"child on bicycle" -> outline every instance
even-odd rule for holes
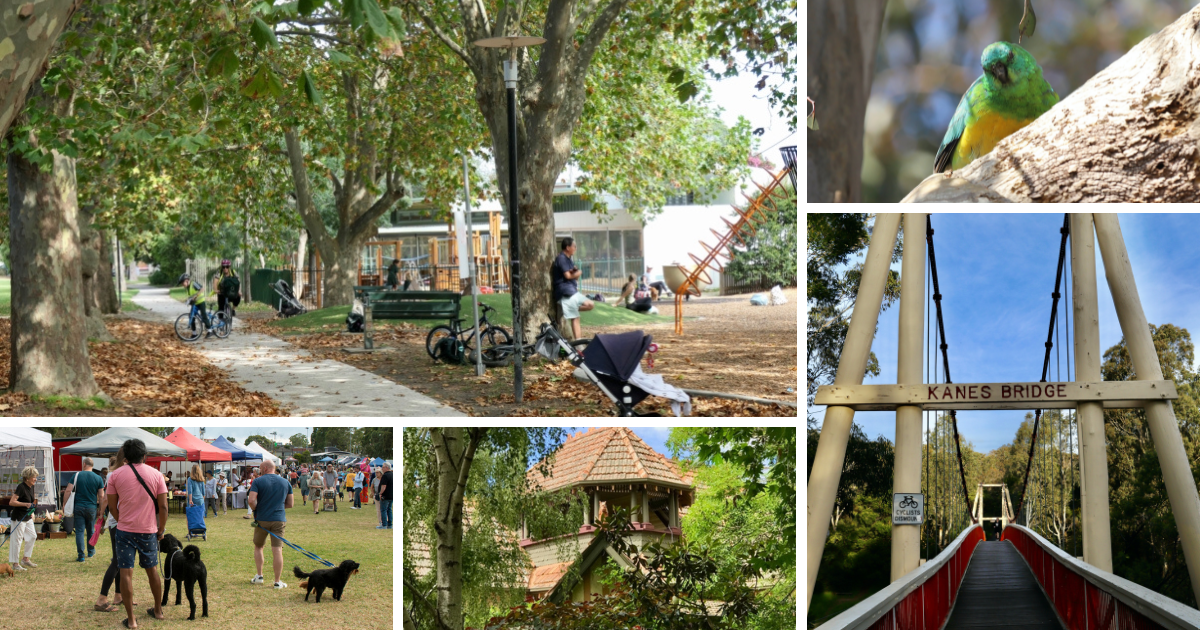
[[[190,274],[186,272],[179,277],[177,284],[184,286],[188,305],[194,304],[199,312],[200,318],[207,330],[206,337],[215,335],[211,328],[211,323],[206,311],[205,297],[203,289],[198,283],[192,283]]]
[[[234,308],[240,305],[240,280],[231,267],[231,260],[223,259],[220,264],[220,274],[218,278],[218,311],[225,311],[228,304],[231,317],[235,313]]]

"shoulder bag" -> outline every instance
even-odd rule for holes
[[[72,483],[72,492],[64,507],[64,518],[68,518],[73,517],[73,509],[75,502],[76,496],[78,493],[78,488],[77,483],[79,472],[77,472]]]

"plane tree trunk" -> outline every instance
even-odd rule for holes
[[[103,251],[103,234],[91,225],[91,215],[86,208],[80,208],[79,214],[80,240],[81,249],[80,272],[82,280],[82,292],[84,317],[87,338],[108,341],[114,338],[107,330],[102,316],[105,312],[102,305],[103,291],[101,281],[101,275],[108,272],[109,266],[104,264]]]
[[[1200,66],[1200,7],[1196,7],[1160,32],[1147,38],[1031,124],[1000,142],[993,151],[956,172],[950,180],[939,174],[928,177],[903,200],[909,202],[976,202],[997,201],[1030,202],[1195,202],[1200,196]]]
[[[4,137],[13,121],[22,109],[29,90],[34,81],[42,76],[49,56],[59,36],[82,0],[44,0],[36,3],[5,3],[7,16],[0,22],[0,116],[0,137]]]
[[[554,246],[553,186],[571,156],[571,139],[587,99],[585,80],[595,53],[611,27],[628,5],[630,0],[610,0],[590,3],[567,0],[548,5],[541,35],[547,41],[539,47],[536,64],[524,48],[518,54],[520,81],[517,93],[518,193],[517,213],[520,229],[521,293],[524,339],[535,339],[541,323],[550,322],[564,330],[561,314],[552,301],[550,270],[558,249]],[[517,9],[511,2],[491,17],[485,13],[480,3],[459,3],[462,21],[452,38],[419,4],[410,4],[422,20],[449,49],[466,63],[476,80],[475,97],[490,132],[502,202],[507,213],[509,209],[509,184],[507,102],[501,61],[508,58],[508,50],[489,49],[457,43],[510,35]],[[590,17],[590,23],[586,30],[580,27]]]
[[[353,288],[358,282],[358,264],[362,246],[377,233],[377,222],[405,195],[405,189],[391,159],[393,146],[379,146],[394,141],[394,136],[380,139],[377,123],[371,118],[372,103],[359,97],[359,76],[348,70],[343,76],[347,111],[355,114],[350,117],[347,144],[355,159],[347,159],[340,179],[332,172],[328,174],[332,183],[338,219],[338,231],[331,234],[313,201],[307,171],[307,164],[297,128],[289,128],[284,133],[297,201],[297,208],[314,247],[320,254],[325,265],[324,282],[324,306],[349,305],[353,299]],[[376,196],[369,191],[369,183],[384,191]]]
[[[10,389],[33,394],[90,397],[101,393],[94,379],[89,362],[82,267],[84,262],[81,248],[74,159],[52,151],[52,166],[45,171],[14,149],[7,155],[7,176],[10,222],[11,298],[11,352]],[[28,138],[33,147],[38,145],[37,134],[31,133]],[[35,87],[30,98],[41,98],[40,89]],[[57,106],[69,108],[60,101]]]

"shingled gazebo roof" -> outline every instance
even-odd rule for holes
[[[527,480],[546,491],[579,485],[640,482],[659,483],[689,489],[692,484],[681,478],[677,464],[655,451],[627,427],[593,428],[572,435],[555,453],[549,470],[551,475],[545,478],[540,471],[541,462],[527,471]]]

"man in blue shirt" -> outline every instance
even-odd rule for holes
[[[106,503],[103,493],[104,480],[93,471],[93,461],[86,456],[82,460],[83,470],[73,477],[72,483],[68,484],[64,492],[63,506],[74,492],[75,500],[73,509],[74,527],[78,555],[77,562],[85,562],[87,558],[95,555],[95,548],[89,544],[95,524],[98,506],[102,500]]]
[[[254,556],[256,567],[256,576],[251,580],[251,584],[262,584],[264,580],[262,573],[264,560],[263,547],[270,532],[276,536],[270,536],[273,554],[274,588],[279,589],[286,588],[287,584],[280,581],[283,566],[282,541],[277,536],[283,536],[286,523],[286,509],[293,507],[294,501],[291,485],[284,479],[275,473],[275,464],[270,460],[265,460],[261,466],[261,475],[252,482],[247,497],[248,505],[254,512],[258,527],[254,528]]]
[[[553,299],[561,304],[564,318],[571,322],[573,339],[580,339],[582,335],[579,318],[581,311],[591,311],[594,307],[594,303],[578,291],[578,279],[582,272],[576,267],[571,259],[577,248],[572,237],[565,237],[561,242],[561,252],[557,256],[551,269],[552,281]]]

